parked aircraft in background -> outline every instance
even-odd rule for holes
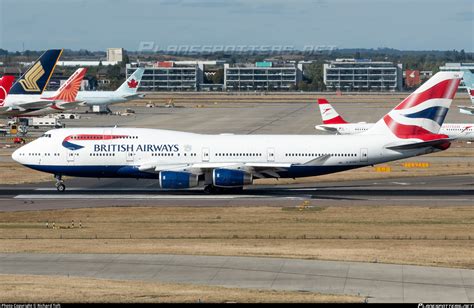
[[[13,84],[8,95],[0,105],[0,115],[15,116],[24,112],[38,110],[46,107],[55,102],[53,101],[41,98],[41,96],[53,72],[57,62],[62,53],[62,49],[58,50],[49,50],[42,54],[38,60]]]
[[[316,125],[315,128],[319,130],[344,135],[358,134],[369,130],[376,123],[357,122],[359,123],[349,123],[341,116],[337,112],[326,99],[318,99],[319,108],[323,122],[323,125]],[[438,133],[447,135],[450,138],[454,138],[458,140],[474,140],[474,123],[443,123]],[[431,110],[422,111],[428,113],[436,111],[435,108]]]
[[[15,76],[9,76],[7,75],[0,78],[0,106],[2,106],[3,105],[5,100],[8,95],[15,78],[13,77]]]
[[[464,83],[468,92],[472,105],[473,106],[459,106],[460,110],[460,113],[471,115],[474,115],[474,74],[469,70],[463,70],[464,75],[463,76]]]
[[[454,97],[462,76],[460,72],[439,72],[425,83],[365,132],[353,135],[209,135],[154,129],[132,128],[66,128],[47,131],[43,136],[16,150],[11,157],[16,161],[33,169],[54,174],[58,191],[66,190],[61,176],[129,178],[148,178],[157,179],[161,188],[170,189],[187,188],[204,185],[207,192],[217,192],[232,189],[242,189],[244,185],[252,184],[254,178],[293,178],[328,174],[445,150],[450,147],[451,138],[438,133]]]
[[[53,93],[53,96],[49,97],[40,96],[39,100],[37,99],[38,104],[34,106],[32,104],[28,104],[28,108],[24,108],[22,104],[14,108],[7,106],[4,107],[9,109],[4,111],[4,114],[17,117],[40,116],[61,112],[80,106],[82,102],[76,100],[76,96],[87,69],[83,68],[79,68],[57,91]],[[6,94],[7,101],[10,95],[6,90]],[[4,76],[3,79],[7,77],[14,77],[10,76]],[[3,80],[1,80],[0,84],[3,84]]]
[[[123,103],[127,101],[139,98],[143,98],[145,96],[142,94],[138,94],[137,90],[141,81],[144,72],[144,68],[138,68],[117,90],[113,91],[79,91],[77,96],[77,100],[85,102],[82,104],[91,107],[91,110],[95,106],[100,106],[99,110],[102,111],[111,112],[108,106],[112,104]],[[50,92],[45,92],[45,95],[50,95]]]

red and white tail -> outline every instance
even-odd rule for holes
[[[322,98],[317,100],[319,101],[318,102],[322,119],[324,124],[344,124],[348,123],[343,119],[326,99]]]
[[[0,79],[0,106],[3,107],[5,102],[5,100],[10,90],[15,79],[14,76],[10,76],[8,75],[1,78]]]
[[[80,68],[75,71],[65,83],[54,93],[52,97],[46,98],[52,100],[57,100],[67,102],[73,102],[75,101],[83,79],[87,71],[87,68]]]
[[[364,134],[380,134],[389,135],[397,139],[406,139],[415,138],[425,141],[442,138],[442,135],[438,134],[457,90],[462,77],[462,72],[438,72],[380,120],[370,129]]]

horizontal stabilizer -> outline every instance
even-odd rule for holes
[[[443,135],[438,136],[442,136],[447,137],[445,138],[439,139],[435,139],[427,141],[411,143],[408,143],[396,145],[390,145],[386,146],[387,149],[394,150],[405,150],[418,149],[428,147],[434,147],[439,148],[446,149],[450,146],[450,142],[456,138],[447,138],[448,137]]]

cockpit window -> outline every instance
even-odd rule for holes
[[[40,137],[51,138],[51,134],[44,134]]]

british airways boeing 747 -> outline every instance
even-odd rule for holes
[[[450,147],[451,138],[439,132],[462,77],[461,72],[439,72],[425,83],[365,132],[355,135],[210,135],[154,129],[134,128],[65,128],[48,131],[41,137],[13,152],[14,160],[30,168],[53,174],[56,179],[56,186],[59,191],[64,191],[65,187],[62,176],[132,178],[155,178],[163,189],[174,189],[204,186],[207,192],[216,192],[231,189],[241,189],[257,178],[291,178],[323,175],[445,150]]]

